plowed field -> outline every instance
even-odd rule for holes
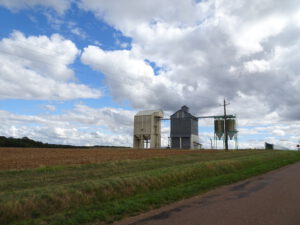
[[[0,170],[20,169],[40,167],[55,165],[85,164],[93,163],[97,163],[107,161],[119,160],[134,159],[139,159],[157,157],[163,157],[171,155],[185,154],[190,153],[197,153],[195,152],[203,153],[203,151],[183,150],[156,150],[124,149],[111,149],[107,148],[91,149],[69,149],[25,148],[0,148]]]

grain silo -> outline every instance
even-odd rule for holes
[[[160,148],[161,144],[161,128],[160,121],[163,116],[163,112],[160,110],[149,110],[145,111],[141,111],[136,114],[134,118],[134,125],[133,146],[135,148]]]
[[[236,127],[236,120],[234,119],[227,119],[226,122],[227,133],[230,139],[231,140],[232,140],[234,136],[235,136],[237,132]]]
[[[186,106],[182,106],[182,108],[172,115],[171,116],[171,135],[170,133],[171,141],[171,148],[188,149],[196,149],[199,147],[198,128],[198,118],[194,116],[189,113],[189,108]]]
[[[224,142],[224,144],[229,137],[230,140],[234,140],[235,142],[235,146],[236,150],[238,148],[238,144],[237,135],[238,134],[237,127],[236,116],[234,115],[227,115],[226,118],[226,120],[224,120],[224,116],[213,116],[214,118],[214,134],[215,146],[217,149],[217,141],[222,139]],[[226,121],[226,127],[224,122],[224,121]],[[226,134],[228,138],[226,139]]]
[[[224,119],[216,118],[214,121],[214,130],[216,137],[220,140],[224,134]]]

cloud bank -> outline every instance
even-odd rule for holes
[[[253,1],[250,7],[247,1],[175,1],[145,1],[131,0],[123,4],[120,0],[106,1],[80,0],[81,9],[92,11],[99,19],[103,19],[127,36],[132,38],[132,49],[125,51],[107,51],[95,46],[89,46],[83,50],[82,61],[94,69],[102,72],[106,75],[107,85],[115,99],[122,99],[126,98],[137,108],[155,107],[173,111],[179,108],[181,104],[186,104],[201,114],[214,110],[222,98],[227,98],[233,105],[239,104],[235,112],[243,117],[243,108],[247,106],[249,100],[258,102],[256,114],[261,118],[273,113],[277,113],[281,119],[294,120],[300,120],[298,112],[300,107],[299,97],[299,67],[297,61],[299,57],[299,22],[300,8],[297,1]],[[155,74],[147,64],[147,60],[154,62],[160,70]],[[244,102],[239,101],[242,97]]]
[[[3,38],[0,42],[0,98],[5,99],[31,99],[54,100],[64,100],[78,98],[97,98],[101,96],[101,91],[92,89],[85,85],[77,83],[73,70],[68,67],[72,64],[80,52],[72,41],[66,40],[58,34],[54,34],[50,37],[44,36],[31,36],[27,37],[22,33],[18,31],[14,31],[9,38]]]

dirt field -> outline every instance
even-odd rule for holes
[[[200,153],[204,151],[182,150],[156,150],[122,149],[105,149],[101,148],[97,149],[64,149],[30,148],[0,148],[0,170],[4,170],[19,169],[41,167],[53,165],[61,165],[80,164],[97,163],[107,161],[118,160],[133,159],[137,159],[168,156],[170,155],[185,154],[189,152],[194,153],[198,152]]]

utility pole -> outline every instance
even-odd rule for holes
[[[224,97],[224,105],[223,103],[224,109],[224,138],[225,146],[225,150],[228,151],[228,139],[227,128],[227,124],[226,122],[227,118],[226,113],[226,105],[229,105],[229,103],[226,103],[226,101]]]

